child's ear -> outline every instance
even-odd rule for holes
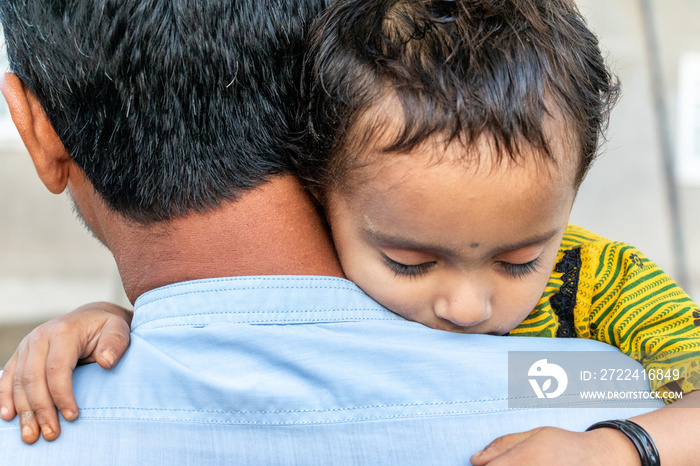
[[[55,194],[63,192],[67,185],[70,166],[72,161],[48,119],[41,105],[36,97],[14,73],[5,73],[0,80],[0,89],[8,105],[12,119],[33,161],[37,174],[48,190]]]

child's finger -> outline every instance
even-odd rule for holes
[[[23,390],[27,401],[42,434],[47,441],[54,441],[60,433],[60,426],[54,404],[49,392],[47,382],[47,361],[49,345],[45,338],[32,338],[31,333],[27,340],[26,355],[22,371],[25,375]]]
[[[26,398],[22,399],[24,397],[20,395],[20,398],[16,399],[17,410],[19,418],[21,433],[21,438],[23,442],[29,445],[33,444],[39,439],[40,435],[39,427],[33,412],[29,408]]]
[[[71,421],[75,420],[78,416],[79,410],[73,392],[72,376],[81,350],[77,346],[54,344],[51,343],[46,363],[46,374],[49,393],[55,405],[66,420]]]
[[[0,378],[0,418],[6,421],[12,420],[16,416],[15,405],[13,399],[13,380],[17,357],[17,352],[15,352],[9,361],[8,361]]]
[[[98,340],[95,351],[96,362],[104,369],[111,369],[121,358],[129,345],[130,339],[130,329],[129,324],[122,319],[115,317],[106,322]]]
[[[27,377],[24,388],[24,393],[45,440],[52,441],[60,435],[60,426],[55,406],[49,391],[47,379],[47,371],[49,344],[41,340],[31,342],[28,346],[23,370]]]
[[[26,358],[26,352],[19,351],[24,343],[24,341],[18,350],[18,357],[12,384],[12,394],[14,401],[16,411],[18,415],[20,424],[22,441],[27,444],[32,444],[36,442],[40,436],[40,432],[38,423],[31,408],[25,392],[26,388],[32,389],[32,384],[36,383],[36,377],[32,374],[27,372],[24,367],[24,363]]]

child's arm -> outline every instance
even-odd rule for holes
[[[474,466],[535,464],[542,465],[598,465],[607,464],[640,466],[640,458],[635,448],[625,435],[615,429],[603,428],[585,432],[572,432],[552,427],[546,427],[500,437],[472,457],[471,461]],[[697,442],[696,435],[700,430],[700,411],[692,408],[700,408],[700,390],[687,395],[669,406],[630,419],[635,422],[647,431],[656,444],[662,464],[681,465],[697,465],[697,459],[700,454],[700,443]]]
[[[61,434],[56,407],[65,419],[71,421],[78,417],[78,407],[72,391],[72,372],[79,361],[83,363],[96,362],[105,369],[112,368],[122,356],[129,345],[132,312],[113,304],[100,302],[85,305],[70,313],[42,324],[25,337],[7,364],[0,378],[0,418],[6,421],[12,420],[19,413],[22,439],[27,444],[35,443],[41,433],[48,442],[54,440]]]

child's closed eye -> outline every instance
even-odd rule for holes
[[[537,271],[537,268],[540,262],[540,257],[538,257],[533,260],[525,263],[513,263],[502,261],[498,261],[498,264],[510,275],[516,278],[520,278],[528,275],[532,273]]]
[[[411,278],[423,275],[432,267],[437,264],[437,261],[432,261],[415,264],[404,264],[396,261],[390,258],[385,254],[381,255],[387,267],[397,276],[406,276]]]

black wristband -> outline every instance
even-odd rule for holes
[[[589,431],[600,428],[613,428],[623,433],[634,445],[639,455],[641,462],[641,466],[660,466],[660,457],[656,446],[647,431],[637,424],[629,420],[611,420],[595,423],[585,430]]]

